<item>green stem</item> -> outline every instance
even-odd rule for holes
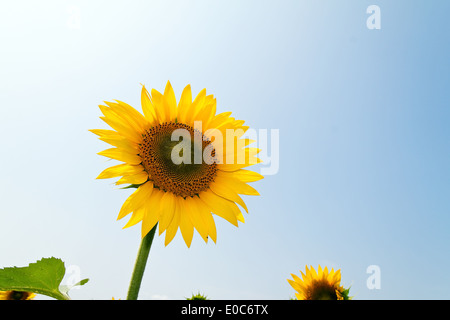
[[[152,243],[157,226],[157,223],[146,236],[142,240],[140,245],[133,272],[128,291],[127,300],[137,300],[139,291],[141,284],[146,265],[149,253]]]

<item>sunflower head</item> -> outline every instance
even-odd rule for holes
[[[189,298],[186,298],[186,300],[209,300],[207,296],[199,292],[196,294],[191,294],[193,295]]]
[[[262,162],[255,156],[261,150],[247,146],[255,141],[242,138],[249,127],[244,125],[244,121],[235,119],[230,112],[216,114],[216,99],[204,89],[193,99],[190,85],[185,87],[178,102],[169,81],[162,94],[153,88],[150,92],[143,85],[141,93],[142,113],[122,101],[108,102],[99,106],[104,116],[100,117],[112,128],[89,130],[113,147],[98,153],[120,163],[104,170],[97,179],[118,178],[117,185],[127,184],[136,189],[124,203],[119,212],[118,220],[132,213],[131,217],[125,227],[129,227],[140,222],[142,238],[158,223],[159,234],[166,232],[165,244],[170,243],[179,229],[188,247],[190,246],[195,229],[206,242],[209,238],[216,242],[216,231],[213,214],[225,219],[236,226],[245,220],[240,209],[248,210],[240,195],[260,195],[255,189],[247,184],[264,178],[259,174],[243,168]]]
[[[305,274],[301,271],[302,279],[292,273],[293,280],[287,279],[290,284],[297,292],[295,295],[298,300],[348,300],[350,299],[348,295],[350,289],[345,289],[340,285],[341,277],[340,270],[334,271],[332,268],[330,272],[326,266],[323,270],[319,264],[318,271],[317,273],[311,265],[310,269],[306,266]]]
[[[13,290],[9,291],[0,291],[0,300],[33,300],[36,295],[35,293],[30,292],[18,291]]]

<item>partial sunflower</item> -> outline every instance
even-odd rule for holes
[[[186,300],[210,300],[206,295],[202,294],[199,292],[196,294],[191,294],[193,295],[189,298],[186,298]]]
[[[35,293],[30,292],[18,291],[13,290],[9,291],[0,291],[0,300],[33,300],[36,295]]]
[[[326,266],[323,270],[319,264],[318,270],[318,274],[311,265],[310,270],[306,265],[306,275],[301,270],[302,278],[301,280],[297,275],[291,274],[294,280],[287,279],[290,284],[297,292],[295,295],[298,300],[349,300],[349,289],[345,289],[340,285],[341,277],[340,270],[334,271],[333,269],[329,272]]]
[[[247,206],[239,195],[260,195],[257,191],[247,183],[260,180],[264,176],[244,168],[262,161],[256,156],[261,150],[247,146],[254,140],[241,138],[249,127],[244,125],[244,121],[231,117],[231,112],[216,114],[216,99],[203,88],[193,101],[190,84],[185,87],[178,103],[169,81],[162,94],[153,88],[150,94],[143,85],[141,93],[142,114],[129,105],[121,101],[109,102],[99,106],[103,114],[102,118],[113,130],[97,129],[89,130],[114,147],[97,154],[123,162],[106,169],[96,179],[119,178],[116,185],[126,184],[137,188],[124,203],[118,215],[119,220],[132,212],[130,219],[124,228],[129,227],[141,222],[141,234],[143,238],[158,222],[160,236],[165,230],[165,245],[170,243],[179,229],[186,244],[190,246],[195,228],[206,243],[209,237],[216,243],[216,228],[212,213],[219,216],[238,227],[238,221],[244,222],[244,218],[238,205],[248,212]]]

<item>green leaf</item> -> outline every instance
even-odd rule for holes
[[[52,257],[50,258],[43,258],[34,263],[30,263],[27,267],[9,267],[0,269],[0,291],[11,291],[9,290],[32,292],[49,296],[59,300],[69,300],[68,292],[73,286],[61,286],[60,284],[65,274],[65,269],[64,262],[60,259]],[[79,285],[84,285],[89,279],[84,279],[76,284],[74,286]]]

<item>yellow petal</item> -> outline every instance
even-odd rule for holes
[[[186,209],[186,200],[182,198],[179,199],[181,199],[179,204],[180,206],[180,221],[179,223],[182,236],[188,248],[190,247],[192,241],[194,229],[194,227],[189,216],[190,214],[189,210]]]
[[[246,183],[258,181],[264,178],[265,177],[256,172],[248,170],[242,169],[239,170],[230,172],[226,172],[235,178],[239,179],[241,181]]]
[[[301,292],[302,290],[301,286],[295,281],[288,279],[289,284],[293,287],[296,291]]]
[[[164,101],[164,96],[158,91],[156,89],[152,89],[151,92],[152,102],[155,112],[157,120],[160,123],[166,122],[168,118],[165,112],[163,99]]]
[[[172,241],[176,234],[178,230],[180,220],[180,216],[181,210],[179,202],[180,197],[174,197],[175,206],[174,207],[174,215],[172,220],[170,224],[166,230],[165,241],[165,246],[166,246]]]
[[[186,116],[186,124],[193,126],[193,123],[196,118],[195,118],[200,109],[202,108],[206,97],[206,89],[204,89],[200,91],[200,92],[194,100],[190,107],[188,112]]]
[[[204,135],[211,140],[211,138],[220,133],[222,138],[217,145],[214,140],[213,143],[217,155],[221,155],[221,157],[228,157],[228,159],[233,159],[233,163],[237,163],[235,159],[240,159],[239,156],[241,157],[245,155],[244,153],[247,148],[246,147],[250,144],[255,142],[255,140],[245,138],[241,139],[236,138],[234,141],[225,135],[225,140],[224,142],[222,130],[214,129],[219,131],[219,132],[209,129],[203,133]],[[252,155],[256,154],[257,149],[253,151]],[[240,155],[239,152],[243,152]]]
[[[122,134],[135,134],[139,135],[143,132],[143,127],[134,120],[131,115],[126,112],[122,110],[123,107],[116,103],[108,102],[104,102],[110,106],[109,108],[100,104],[99,107],[102,112],[107,120],[113,123],[107,122],[103,117],[99,117],[106,122],[112,127]],[[116,127],[112,126],[115,125]]]
[[[243,223],[245,223],[245,220],[243,215],[241,211],[239,211],[239,213],[237,215],[237,220]]]
[[[195,200],[198,209],[198,213],[200,216],[200,218],[204,223],[208,231],[208,234],[214,242],[216,242],[217,236],[216,228],[215,224],[211,211],[207,205],[197,197],[196,199],[194,196],[194,202]]]
[[[144,211],[145,211],[144,207],[141,207],[133,212],[129,220],[123,228],[124,229],[132,226],[138,223],[143,220],[144,215]]]
[[[202,218],[202,217],[199,213],[200,209],[198,207],[196,199],[189,197],[185,199],[185,210],[193,226],[197,231],[205,242],[207,242],[208,238],[208,230],[206,225]]]
[[[186,116],[192,103],[192,97],[191,86],[187,85],[184,89],[181,95],[178,107],[178,113],[177,118],[178,122],[182,123],[186,123]]]
[[[203,113],[198,115],[201,116],[203,120],[203,124],[204,128],[208,128],[210,123],[214,117],[216,113],[216,106],[217,104],[216,99],[213,99],[212,101],[207,104],[202,112]]]
[[[143,84],[141,92],[141,105],[144,115],[149,122],[152,123],[156,120],[156,115],[154,107],[151,100],[149,92],[147,90]]]
[[[133,154],[138,154],[139,152],[137,144],[131,141],[124,137],[119,135],[120,136],[105,136],[98,138],[101,140],[113,146]]]
[[[318,277],[318,276],[315,270],[311,265],[310,267],[310,273],[312,278],[317,279]]]
[[[205,99],[202,105],[198,106],[197,109],[198,109],[195,114],[195,119],[198,121],[202,121],[202,126],[205,127],[208,125],[215,113],[215,100],[212,95],[209,95],[205,97]]]
[[[125,124],[123,124],[120,120],[107,117],[100,117],[102,120],[114,129],[120,134],[130,140],[136,143],[140,143],[142,139],[142,137],[138,131],[134,130]]]
[[[208,126],[204,128],[205,130],[208,129],[215,129],[219,127],[219,126],[223,126],[224,124],[232,121],[231,117],[229,116],[233,113],[231,112],[224,112],[216,115],[215,115],[208,125]]]
[[[177,109],[176,99],[174,91],[169,81],[168,81],[165,88],[163,101],[166,117],[166,121],[174,121],[176,117]]]
[[[138,165],[119,164],[108,168],[101,172],[97,179],[102,179],[115,178],[113,177],[132,175],[140,173],[144,170],[142,166]]]
[[[260,152],[260,149],[254,148],[245,148],[243,156],[239,153],[235,154],[234,160],[228,161],[232,163],[228,163],[227,164],[228,160],[225,156],[223,159],[224,163],[218,163],[218,169],[225,171],[236,171],[243,168],[262,162],[262,161],[254,155]]]
[[[256,157],[255,157],[261,150],[262,149],[251,147],[245,148],[241,148],[237,149],[235,144],[233,149],[232,150],[233,145],[230,146],[229,150],[225,150],[225,164],[239,164],[250,165],[254,164],[259,163]]]
[[[126,184],[130,184],[139,185],[145,183],[149,177],[148,173],[144,171],[141,172],[133,175],[128,175],[123,177],[116,182],[116,185]]]
[[[120,117],[124,119],[133,127],[137,129],[141,132],[146,128],[148,122],[141,113],[140,113],[135,109],[129,105],[124,102],[117,100],[116,99],[117,103],[105,102],[110,108],[113,111]]]
[[[248,214],[248,210],[246,205],[242,199],[233,189],[218,183],[214,182],[210,184],[210,189],[216,194],[227,199],[235,202],[239,204]]]
[[[128,165],[126,164],[119,164],[108,168],[104,170],[98,175],[96,179],[107,179],[116,177],[121,176],[123,176],[123,172],[126,172]]]
[[[230,174],[226,172],[218,170],[217,172],[217,176],[215,178],[216,183],[221,184],[228,187],[233,190],[238,194],[251,195],[255,196],[260,195],[257,190],[238,179],[235,178]]]
[[[205,203],[212,212],[236,226],[238,226],[237,217],[240,212],[239,208],[235,204],[235,203],[219,196],[209,191],[199,193],[199,198]]]
[[[161,215],[159,223],[159,234],[161,235],[167,228],[170,224],[174,216],[175,210],[175,198],[176,196],[170,192],[165,192],[163,196],[162,197],[160,205]]]
[[[110,136],[117,137],[122,137],[117,131],[105,129],[91,129],[87,131],[89,131],[99,136],[100,137]]]
[[[137,165],[141,163],[142,161],[140,157],[138,155],[127,152],[122,150],[118,148],[111,148],[100,152],[97,154],[107,157],[133,165]]]
[[[149,200],[153,190],[153,182],[148,182],[136,189],[127,199],[122,206],[118,216],[117,220],[121,219],[125,216],[131,212],[140,208],[145,202]]]
[[[143,220],[142,219],[141,232],[142,238],[156,225],[159,220],[161,211],[160,206],[161,199],[164,194],[164,192],[154,188],[148,203],[147,201],[144,206],[145,208]]]

